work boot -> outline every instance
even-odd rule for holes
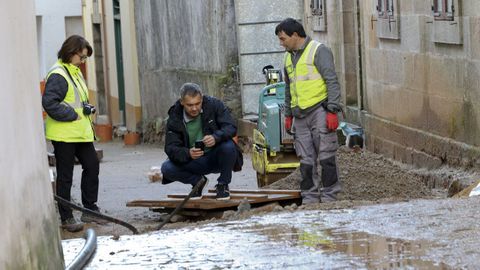
[[[201,199],[202,197],[202,193],[205,187],[206,186],[207,186],[209,179],[206,177],[202,175],[200,181],[205,180],[199,187],[196,192],[191,195],[190,199]],[[195,186],[196,185],[192,186],[192,190],[193,190]]]
[[[227,184],[220,184],[220,183],[215,186],[216,190],[216,200],[228,200],[230,199],[230,195],[229,188]]]
[[[302,177],[300,184],[301,193],[302,199],[302,205],[317,203],[319,203],[319,196],[318,189],[315,185],[313,179],[313,170],[314,166],[312,165],[300,163],[300,170]]]
[[[73,232],[77,232],[83,230],[84,223],[78,221],[73,217],[71,217],[62,222],[61,228],[73,233]]]
[[[104,219],[85,213],[82,212],[81,221],[85,222],[86,223],[96,223],[100,225],[104,225],[108,223],[108,221]],[[92,209],[88,209],[99,213],[100,213],[100,209],[96,206],[95,205]]]

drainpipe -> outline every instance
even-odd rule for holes
[[[66,270],[80,270],[84,268],[85,266],[89,261],[96,249],[97,245],[96,233],[95,232],[92,228],[90,228],[85,232],[84,239],[86,240],[84,246],[77,256],[74,259],[66,268]]]
[[[112,115],[110,103],[110,79],[108,59],[108,54],[107,50],[108,46],[108,42],[106,34],[106,17],[105,0],[98,0],[101,2],[102,10],[102,18],[101,22],[102,26],[102,34],[101,32],[103,51],[103,57],[104,57],[103,61],[104,79],[105,86],[106,110],[108,112],[109,122],[113,127]]]

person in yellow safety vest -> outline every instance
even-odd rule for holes
[[[56,195],[70,201],[75,156],[79,160],[83,169],[81,180],[81,191],[82,203],[84,207],[94,211],[100,211],[96,204],[98,196],[99,176],[99,160],[93,143],[95,136],[91,117],[95,112],[95,107],[89,104],[88,89],[79,66],[92,54],[92,47],[82,36],[74,35],[66,39],[58,53],[58,60],[47,74],[45,90],[42,100],[42,105],[47,114],[45,122],[46,138],[53,143],[57,171],[56,188]],[[83,223],[74,218],[71,209],[59,204],[58,206],[63,228],[71,232],[83,230]],[[84,213],[80,219],[84,222],[93,222],[102,223],[103,221]]]
[[[294,19],[288,17],[276,26],[275,33],[280,43],[286,50],[284,58],[284,70],[286,86],[285,97],[285,129],[294,131],[295,137],[295,150],[300,159],[300,170],[302,177],[300,186],[303,204],[333,201],[337,199],[337,194],[341,191],[336,156],[338,145],[336,131],[338,124],[337,113],[341,112],[340,101],[340,87],[335,70],[332,52],[329,48],[307,36],[302,25]],[[318,167],[321,167],[321,175],[318,174]]]

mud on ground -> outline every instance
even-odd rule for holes
[[[342,209],[381,203],[389,203],[419,199],[430,199],[445,198],[457,192],[453,189],[462,189],[480,177],[478,172],[460,170],[446,167],[434,170],[429,170],[422,168],[418,168],[400,163],[368,151],[358,151],[342,146],[337,153],[337,158],[342,186],[342,190],[336,202],[303,205],[299,207],[295,205],[283,207],[276,204],[268,205],[261,208],[255,208],[249,211],[226,211],[220,220],[229,220],[242,219],[254,215],[260,215],[266,213],[278,211],[293,211],[297,209],[322,210]],[[298,169],[290,175],[270,185],[263,187],[265,189],[275,189],[298,190],[301,177]],[[194,223],[182,222],[167,224],[164,228],[172,229],[197,224],[203,224],[213,221],[209,220]]]
[[[421,175],[382,156],[368,151],[354,151],[346,147],[340,147],[337,156],[341,182],[343,190],[338,199],[341,200],[365,200],[370,201],[387,200],[391,201],[421,198],[433,198],[434,194],[424,183],[425,176]],[[290,175],[266,187],[270,189],[299,189],[299,184],[302,177],[298,169]]]
[[[322,203],[298,207],[294,206],[288,206],[284,208],[278,205],[270,205],[260,208],[255,208],[249,211],[226,211],[220,220],[242,219],[254,215],[278,211],[293,211],[297,209],[320,209],[325,210],[350,208],[358,206],[390,202],[407,201],[413,199],[423,199],[446,198],[450,187],[450,193],[456,192],[451,187],[455,189],[461,189],[478,178],[480,174],[448,168],[433,170],[420,169],[393,161],[382,156],[368,151],[355,151],[343,146],[339,150],[337,155],[340,175],[343,190],[338,201],[329,203]],[[161,214],[147,211],[142,215],[136,215],[126,221],[138,228],[141,233],[154,231],[161,221]],[[292,190],[299,189],[300,174],[298,170],[290,175],[264,188],[271,189],[287,189]],[[98,235],[112,235],[132,234],[128,229],[118,225],[110,224],[105,226],[93,225]],[[166,224],[163,229],[173,229],[188,226],[193,226],[219,220],[219,218],[197,222],[190,222],[180,217],[175,217],[177,222]],[[82,233],[70,233],[63,231],[62,238],[69,238],[82,237]]]

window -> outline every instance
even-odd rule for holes
[[[432,40],[433,42],[437,43],[454,44],[459,45],[463,44],[462,15],[462,0],[432,0],[433,31]]]
[[[311,16],[309,16],[308,20],[310,20],[310,23],[313,31],[319,31],[321,32],[326,31],[326,16],[325,4],[325,0],[310,0],[310,6]]]
[[[376,8],[378,15],[379,18],[383,18],[388,19],[390,16],[390,18],[394,16],[394,0],[377,0],[377,6]]]
[[[323,15],[323,7],[322,0],[311,0],[311,2],[310,7],[312,11],[312,15],[316,15],[321,16]]]
[[[433,1],[432,12],[433,10],[435,20],[440,20],[453,21],[454,19],[454,14],[455,10],[454,5],[454,0],[435,0]]]
[[[377,26],[376,30],[378,38],[388,39],[392,39],[396,40],[400,39],[400,19],[401,17],[399,11],[400,10],[399,5],[400,0],[377,0],[372,3],[376,3],[377,21]]]

